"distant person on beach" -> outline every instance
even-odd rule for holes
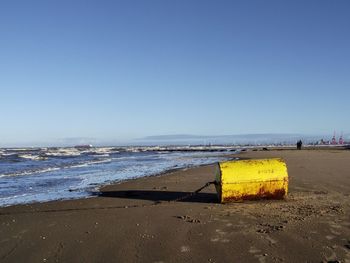
[[[302,141],[300,139],[297,143],[297,150],[301,150],[302,145]]]

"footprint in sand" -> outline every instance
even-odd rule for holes
[[[220,234],[218,235],[224,235],[228,233],[226,232],[225,232],[219,229],[216,229],[216,233]]]
[[[344,221],[346,222],[342,222],[342,225],[345,226],[349,227],[350,226],[350,222]]]
[[[265,263],[266,261],[266,256],[262,255],[255,255],[255,257],[257,257],[260,263]]]
[[[329,230],[332,234],[337,236],[342,234],[340,233],[342,232],[338,232],[341,231],[342,226],[338,224],[336,224],[333,222],[329,222],[330,228],[330,230]]]
[[[219,242],[224,243],[228,243],[231,241],[228,239],[224,239],[217,237],[213,237],[215,238],[211,238],[211,242]]]
[[[225,232],[220,229],[216,229],[215,231],[218,235],[219,233],[219,236],[214,236],[216,237],[211,238],[211,242],[217,242],[226,243],[230,242],[230,240],[226,238],[224,238],[222,237],[228,233],[226,232]]]
[[[256,247],[251,246],[249,250],[249,253],[254,254],[254,258],[255,256],[259,261],[261,263],[265,263],[266,261],[267,254],[266,253],[262,254],[261,255],[261,250],[254,248]]]
[[[188,246],[181,246],[180,251],[183,253],[190,252],[190,247]]]
[[[266,234],[265,239],[268,240],[269,244],[270,245],[274,245],[278,242],[276,240],[267,235]]]
[[[340,262],[336,260],[337,258],[337,256],[335,252],[331,250],[332,251],[328,251],[331,253],[327,253],[330,255],[325,255],[326,260],[329,262]]]
[[[249,253],[255,254],[261,252],[261,250],[254,248],[256,247],[251,246],[249,250]]]
[[[331,235],[327,235],[326,238],[328,240],[332,240],[336,237],[332,235]]]
[[[342,226],[340,224],[336,224],[332,222],[331,224],[330,222],[330,226],[333,228],[340,229]]]
[[[350,250],[350,239],[349,241],[348,239],[347,244],[344,245],[344,247],[349,250]],[[349,256],[350,256],[350,255],[349,254]]]
[[[341,234],[341,233],[332,229],[330,229],[330,232],[335,235],[337,235],[337,236]]]

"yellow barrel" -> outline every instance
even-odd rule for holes
[[[288,174],[285,162],[282,159],[275,158],[271,159],[239,160],[218,163],[216,174],[216,188],[220,202],[225,203],[232,201],[267,198],[270,199],[282,199],[287,195],[288,189]]]

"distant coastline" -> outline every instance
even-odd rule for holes
[[[334,136],[338,143],[341,137],[344,144],[350,144],[350,133],[338,134],[337,136],[330,134],[309,134],[287,133],[261,133],[259,134],[247,134],[225,135],[197,135],[185,134],[155,135],[126,140],[104,139],[97,138],[79,137],[55,139],[48,141],[22,142],[21,141],[13,142],[8,142],[0,141],[0,148],[44,147],[73,147],[77,145],[91,145],[97,147],[127,147],[168,146],[221,146],[266,146],[270,145],[281,146],[294,145],[298,140],[302,140],[304,145],[312,145],[331,144]]]

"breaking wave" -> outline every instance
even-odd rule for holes
[[[40,202],[52,200],[89,197],[91,189],[111,182],[151,175],[158,174],[170,169],[187,167],[211,163],[229,158],[228,154],[233,154],[230,150],[216,152],[212,150],[194,149],[192,152],[187,149],[159,147],[105,147],[86,149],[71,148],[33,148],[11,149],[0,149],[0,206],[33,202]]]

